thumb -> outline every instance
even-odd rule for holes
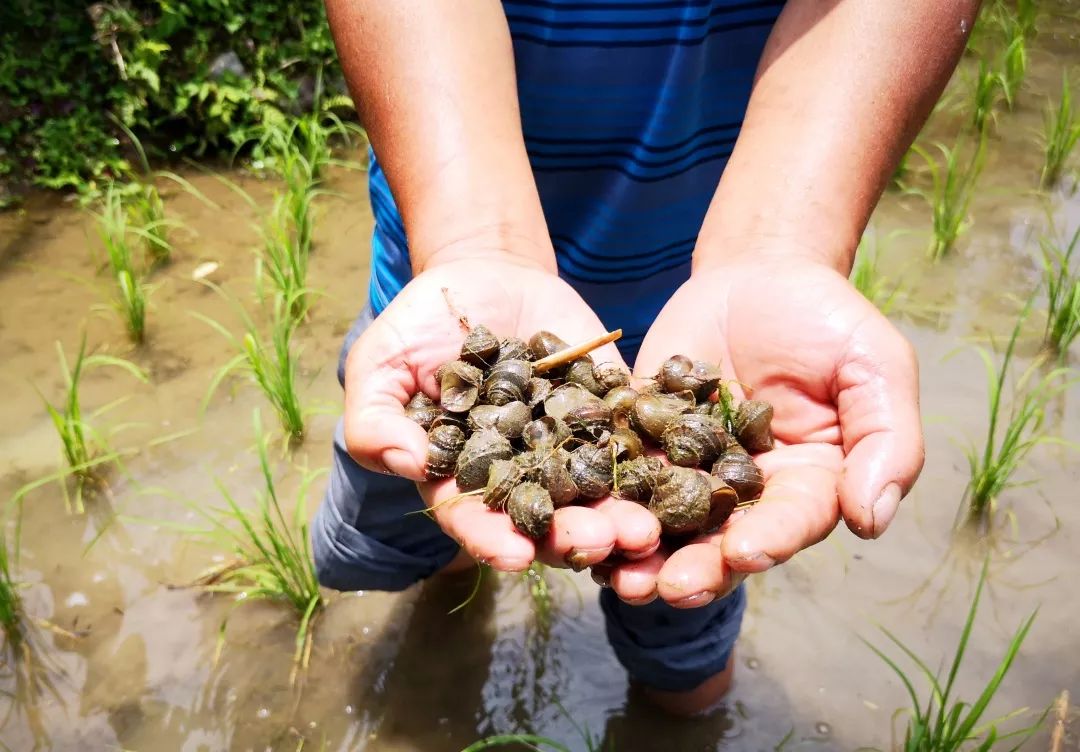
[[[837,371],[836,398],[845,453],[845,458],[838,486],[841,510],[849,528],[858,536],[868,538],[880,536],[892,521],[901,499],[911,489],[923,466],[924,448],[919,408],[918,364],[911,344],[876,310],[854,333]]]
[[[404,405],[420,387],[415,369],[405,355],[405,350],[387,341],[377,320],[352,346],[346,361],[344,427],[345,443],[349,453],[362,467],[379,472],[390,472],[415,481],[424,481],[428,436],[420,426],[405,415]]]

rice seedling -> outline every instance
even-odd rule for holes
[[[884,313],[887,314],[892,308],[899,291],[899,283],[895,284],[881,272],[879,265],[881,253],[876,237],[872,241],[869,235],[864,235],[859,245],[849,279],[857,290]]]
[[[113,304],[121,316],[129,336],[135,344],[141,344],[145,341],[146,316],[150,288],[144,282],[135,266],[129,235],[133,234],[147,236],[145,229],[130,227],[129,214],[124,204],[123,191],[115,184],[108,184],[103,196],[100,211],[97,216],[99,234],[106,252],[108,264],[120,292]]]
[[[306,519],[306,497],[311,484],[321,473],[313,472],[305,473],[300,486],[293,515],[289,518],[285,514],[269,462],[267,439],[262,429],[259,412],[255,411],[253,420],[263,489],[257,494],[255,509],[245,509],[222,483],[217,484],[226,506],[204,511],[199,504],[193,507],[212,524],[200,533],[208,540],[231,549],[235,560],[213,568],[198,579],[197,584],[207,591],[235,595],[238,604],[254,600],[286,602],[299,615],[290,681],[294,682],[299,673],[306,670],[309,662],[314,622],[325,603],[317,580]],[[219,633],[219,651],[222,645],[227,624],[227,618]]]
[[[17,497],[22,498],[29,490],[52,480],[72,476],[75,481],[74,498],[68,497],[66,485],[62,485],[69,510],[80,514],[84,511],[83,496],[85,490],[100,481],[101,467],[118,459],[119,453],[110,449],[107,437],[83,417],[80,390],[81,378],[89,368],[106,366],[119,368],[144,384],[149,380],[146,373],[129,361],[101,354],[86,355],[85,336],[81,342],[75,361],[70,367],[60,342],[56,345],[65,387],[65,396],[63,401],[55,405],[42,396],[44,404],[59,437],[66,468],[55,476],[49,476],[20,489]],[[106,405],[92,413],[91,417],[98,416],[119,404],[119,400]]]
[[[970,157],[964,161],[961,154],[967,150],[959,143],[950,148],[941,144],[936,145],[944,161],[940,162],[925,150],[917,146],[912,147],[925,161],[929,169],[931,184],[929,188],[908,187],[907,192],[927,200],[932,209],[932,230],[929,252],[931,259],[938,260],[947,255],[953,249],[958,238],[970,228],[972,221],[969,215],[969,208],[975,193],[975,188],[985,162],[985,134],[982,134]]]
[[[1015,381],[1009,411],[1005,411],[1005,390],[1018,337],[1032,305],[1030,300],[1018,318],[1004,352],[1000,366],[995,366],[990,351],[982,347],[975,348],[984,365],[988,382],[989,414],[988,426],[981,452],[973,443],[966,451],[969,464],[970,476],[961,510],[961,527],[983,532],[989,527],[999,494],[1014,485],[1012,478],[1033,448],[1048,443],[1065,444],[1061,439],[1047,434],[1044,429],[1047,405],[1073,383],[1070,369],[1058,367],[1040,374],[1040,363],[1037,359]]]
[[[1044,114],[1044,163],[1040,180],[1042,187],[1048,189],[1056,185],[1064,171],[1068,160],[1080,137],[1080,124],[1072,103],[1072,97],[1067,70],[1063,75],[1061,96],[1056,106],[1052,102],[1048,102]]]
[[[976,134],[984,134],[996,117],[995,112],[998,101],[1005,93],[1006,88],[1004,76],[1000,72],[993,70],[984,57],[979,60],[979,69],[974,81],[974,92],[971,125]]]
[[[10,646],[16,654],[24,639],[23,624],[23,606],[20,593],[21,587],[13,574],[11,549],[5,529],[0,528],[0,630],[4,640],[3,645],[5,649]]]
[[[1071,345],[1080,334],[1080,272],[1072,269],[1072,259],[1080,237],[1079,227],[1064,251],[1048,237],[1041,238],[1043,277],[1047,292],[1046,326],[1044,332],[1044,344],[1048,350],[1064,359]]]
[[[1028,66],[1027,39],[1018,26],[1014,26],[1015,31],[1003,54],[1003,63],[1000,78],[1001,87],[1007,106],[1011,112],[1015,107],[1020,90],[1026,75]]]
[[[297,199],[296,193],[277,194],[272,209],[265,221],[262,231],[262,243],[256,261],[256,287],[262,300],[266,295],[264,279],[269,279],[275,295],[288,302],[287,308],[291,317],[297,321],[303,320],[309,308],[307,276],[309,262],[311,222],[309,212],[311,194],[307,195],[303,200]]]
[[[239,338],[215,320],[197,313],[192,313],[221,334],[238,353],[218,370],[211,383],[203,405],[204,409],[224,379],[235,372],[243,372],[257,385],[274,409],[284,430],[292,443],[299,443],[304,438],[306,411],[302,408],[297,389],[298,356],[293,352],[291,342],[297,323],[287,312],[289,308],[288,302],[280,298],[275,301],[268,339],[261,336],[251,318],[237,306],[245,327],[244,335]]]
[[[958,752],[962,749],[990,751],[998,741],[1013,740],[1015,751],[1039,728],[1046,713],[1030,726],[1007,732],[998,731],[1000,725],[1028,711],[1026,707],[990,720],[983,720],[987,707],[998,691],[1013,663],[1034,621],[1037,612],[1031,614],[1018,627],[995,671],[974,702],[959,699],[955,693],[956,687],[974,625],[987,570],[984,564],[948,673],[944,678],[930,669],[928,665],[888,629],[881,627],[881,631],[916,667],[916,673],[923,675],[929,686],[928,696],[922,699],[916,691],[913,678],[893,659],[869,642],[863,641],[901,680],[912,702],[902,744],[897,744],[894,730],[894,748],[906,752]]]

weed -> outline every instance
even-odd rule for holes
[[[1015,382],[1013,399],[1009,412],[1005,414],[1003,397],[1018,336],[1032,305],[1029,301],[1016,322],[999,367],[995,367],[991,353],[983,347],[975,348],[984,363],[988,384],[989,422],[981,453],[974,444],[967,449],[970,478],[965,494],[966,515],[961,514],[965,525],[984,530],[992,520],[994,506],[1000,493],[1012,485],[1012,478],[1032,448],[1045,443],[1062,443],[1060,439],[1047,435],[1044,430],[1045,410],[1049,402],[1071,384],[1069,369],[1057,367],[1038,376],[1039,362],[1033,362]]]
[[[1011,748],[1016,749],[1041,726],[1042,718],[1031,726],[1007,733],[998,732],[999,724],[1028,710],[1021,709],[989,721],[981,721],[988,705],[999,689],[1034,621],[1036,613],[1032,613],[1016,630],[997,669],[973,703],[957,699],[953,691],[966,653],[987,571],[984,565],[947,677],[943,680],[939,673],[935,674],[924,661],[887,629],[881,628],[886,637],[901,650],[928,682],[930,691],[925,701],[919,698],[912,679],[897,663],[878,648],[864,640],[869,647],[899,677],[908,693],[912,705],[902,745],[897,747],[905,752],[957,752],[962,749],[991,750],[996,742],[1019,738],[1021,743]]]
[[[872,242],[868,235],[864,235],[857,251],[850,276],[850,281],[860,293],[886,314],[891,310],[899,291],[899,284],[893,284],[880,270],[879,265],[881,254],[876,238]]]
[[[929,250],[930,257],[937,261],[952,250],[958,238],[970,228],[969,208],[975,192],[975,187],[985,162],[985,135],[982,135],[969,160],[963,161],[961,155],[965,150],[959,143],[950,148],[938,143],[937,147],[944,160],[942,164],[919,146],[911,147],[926,161],[931,177],[930,190],[911,187],[907,191],[926,200],[932,207],[932,234]]]
[[[320,473],[304,473],[291,522],[283,511],[269,463],[267,441],[261,426],[259,414],[256,410],[253,418],[263,485],[254,510],[242,508],[231,493],[219,482],[218,486],[227,506],[208,511],[199,511],[213,526],[201,532],[211,541],[231,548],[236,558],[233,562],[213,569],[202,576],[197,584],[208,591],[234,594],[240,603],[246,600],[269,600],[287,602],[300,617],[295,640],[291,681],[307,668],[311,652],[313,623],[325,603],[320,591],[306,523],[306,498],[309,487]],[[223,622],[220,633],[223,638],[227,623]]]
[[[1044,163],[1040,180],[1042,187],[1048,189],[1056,185],[1062,174],[1069,158],[1080,137],[1080,122],[1077,118],[1072,102],[1071,92],[1067,71],[1063,75],[1061,96],[1056,107],[1049,101],[1046,107],[1044,117]]]
[[[56,406],[41,396],[61,442],[63,455],[67,466],[60,477],[73,476],[75,480],[75,499],[67,498],[69,511],[83,512],[83,493],[86,488],[100,480],[100,468],[118,458],[118,454],[110,449],[104,435],[84,419],[80,396],[80,384],[83,373],[89,368],[107,366],[118,367],[145,384],[148,380],[146,373],[129,361],[101,354],[87,355],[84,337],[73,365],[70,366],[59,341],[56,345],[66,391],[64,401]],[[113,402],[96,411],[93,415],[99,415],[118,404]],[[23,497],[26,488],[18,494]]]
[[[242,370],[261,390],[276,412],[283,428],[292,442],[297,443],[303,440],[306,414],[302,408],[297,390],[297,359],[291,347],[291,339],[296,327],[296,320],[287,314],[288,303],[279,298],[274,306],[268,342],[261,336],[250,317],[237,307],[246,329],[242,337],[237,337],[217,321],[197,313],[193,314],[216,330],[231,343],[237,354],[215,374],[204,401],[204,409],[225,377]]]
[[[1046,327],[1044,333],[1044,344],[1051,351],[1064,358],[1073,342],[1080,334],[1080,272],[1073,271],[1071,261],[1080,237],[1079,227],[1066,248],[1062,250],[1049,238],[1045,237],[1041,239],[1044,284],[1047,290]]]

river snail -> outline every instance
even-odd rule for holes
[[[549,332],[539,332],[527,341],[472,325],[464,334],[459,359],[445,363],[434,375],[440,391],[437,401],[418,391],[403,408],[405,414],[429,433],[425,474],[429,480],[454,477],[461,495],[479,495],[492,510],[508,514],[519,532],[537,539],[548,533],[557,508],[613,495],[640,503],[657,515],[668,548],[678,548],[695,534],[720,526],[733,510],[753,502],[763,491],[763,476],[750,454],[772,448],[771,406],[759,400],[736,401],[720,378],[720,367],[677,355],[665,361],[655,378],[631,381],[628,372],[611,361],[597,364],[589,351],[612,337],[568,348],[563,340]]]

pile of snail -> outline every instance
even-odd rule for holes
[[[750,455],[772,449],[772,406],[760,400],[746,400],[736,405],[717,366],[678,355],[665,361],[656,377],[637,390],[629,385],[629,374],[611,363],[595,363],[588,351],[618,337],[619,331],[573,348],[551,332],[540,331],[527,342],[513,337],[500,340],[483,325],[471,327],[457,360],[444,363],[435,376],[441,389],[438,403],[419,391],[408,404],[405,413],[428,432],[427,479],[455,478],[461,492],[480,494],[489,508],[508,513],[517,529],[535,540],[548,534],[555,508],[612,495],[647,505],[672,543],[718,526],[738,507],[750,504],[762,494],[763,474]],[[671,464],[661,461],[659,449]]]

